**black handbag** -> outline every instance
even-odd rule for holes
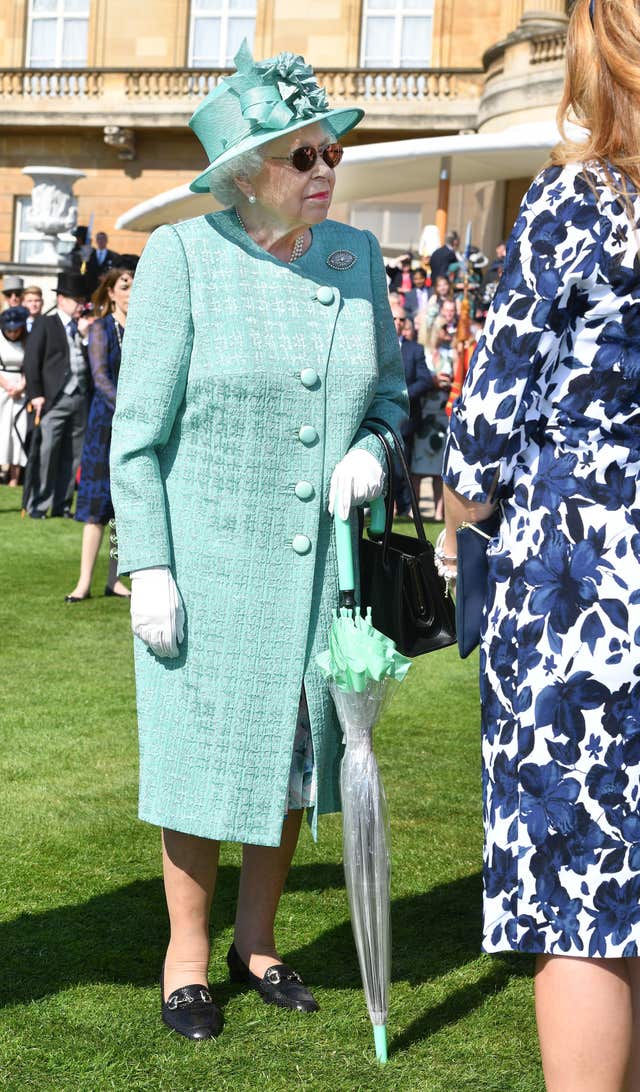
[[[479,645],[483,612],[487,598],[488,570],[487,550],[489,543],[498,532],[500,521],[499,513],[495,512],[488,519],[474,523],[464,523],[456,531],[457,549],[456,609],[456,622],[458,646],[461,658],[466,658]]]
[[[388,475],[385,528],[382,534],[374,534],[369,530],[361,536],[359,553],[360,565],[361,604],[371,607],[374,626],[393,640],[402,654],[413,657],[454,644],[456,640],[455,609],[445,583],[436,570],[433,546],[426,537],[402,442],[382,419],[372,418],[364,421],[362,426],[377,436],[385,451]],[[393,435],[397,456],[410,494],[416,538],[392,532],[394,502],[394,455],[384,431]]]

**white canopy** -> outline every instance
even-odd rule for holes
[[[455,184],[533,177],[543,165],[560,136],[554,122],[536,122],[510,128],[500,132],[463,133],[452,136],[414,139],[349,147],[338,171],[334,201],[347,202],[426,189],[437,186],[443,157],[452,157],[451,182]],[[115,228],[147,232],[164,223],[173,223],[218,208],[213,196],[192,194],[185,183],[137,205],[118,219]]]

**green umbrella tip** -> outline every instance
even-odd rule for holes
[[[387,1036],[387,1030],[386,1025],[374,1025],[373,1028],[376,1053],[377,1060],[382,1064],[387,1063],[388,1059]]]

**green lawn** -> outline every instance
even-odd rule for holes
[[[169,1033],[160,1022],[157,980],[166,939],[157,830],[137,821],[135,704],[127,603],[100,597],[74,607],[62,601],[76,580],[81,528],[68,520],[21,521],[16,490],[0,488],[0,530],[4,577],[0,613],[3,654],[0,761],[0,1088],[86,1092],[135,1089],[190,1092],[217,1090],[383,1090],[542,1092],[528,959],[480,956],[481,824],[476,657],[462,664],[452,649],[418,660],[378,729],[377,748],[390,802],[393,846],[393,975],[388,1066],[377,1066],[351,935],[342,875],[340,817],[324,818],[316,846],[305,829],[281,906],[278,933],[281,950],[301,972],[320,1000],[321,1013],[308,1018],[272,1009],[227,983],[224,957],[231,938],[239,855],[234,845],[224,847],[213,921],[212,987],[228,1021],[219,1041],[194,1045]],[[103,591],[107,560],[105,545],[93,592]]]

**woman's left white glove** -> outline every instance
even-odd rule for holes
[[[341,519],[346,520],[352,507],[357,507],[382,495],[385,479],[385,472],[379,461],[366,449],[354,448],[338,463],[331,478],[328,509],[330,514],[334,515],[334,509]]]
[[[155,567],[131,572],[131,624],[133,633],[146,643],[157,656],[165,658],[176,658],[179,654],[179,646],[184,636],[184,607],[173,576],[168,567]]]

